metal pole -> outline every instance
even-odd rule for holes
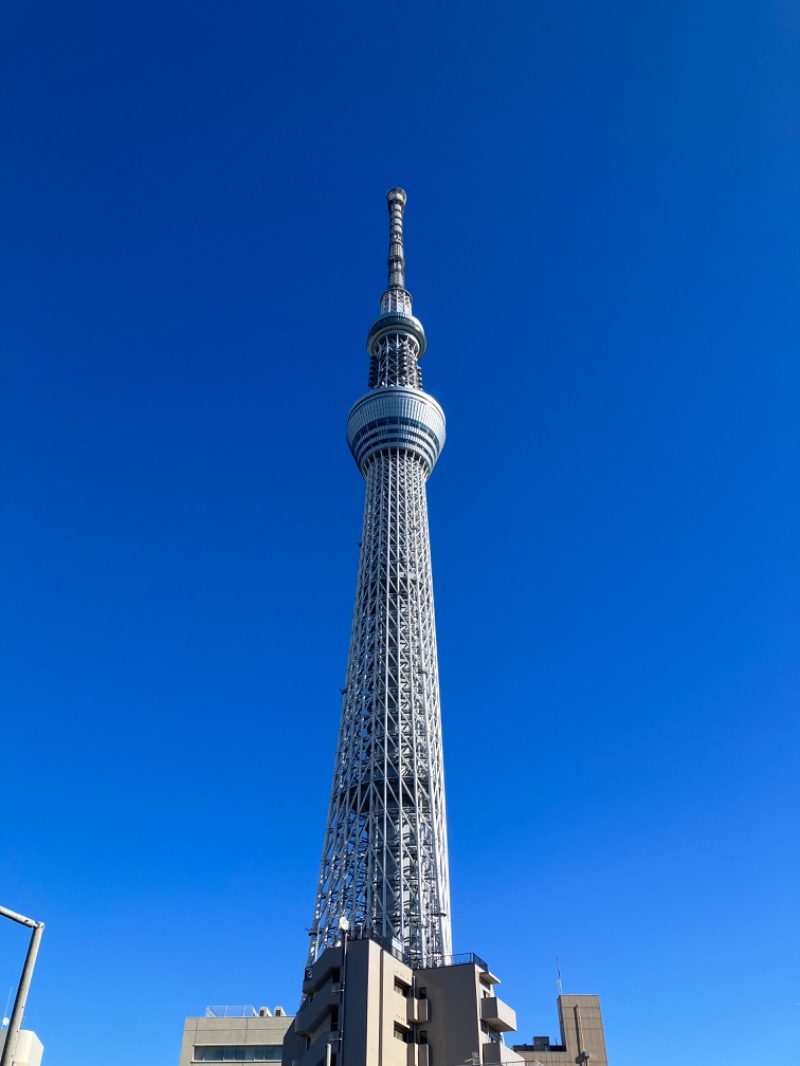
[[[0,1059],[0,1066],[12,1066],[17,1040],[22,1023],[28,992],[42,934],[44,930],[44,923],[26,919],[0,908],[4,916],[11,917],[25,925],[33,925],[31,937],[16,996],[9,1026],[6,1035],[5,1041]]]
[[[342,989],[341,1000],[341,1009],[339,1021],[339,1062],[340,1066],[344,1066],[345,1015],[347,987],[346,983],[347,979],[347,965],[348,929],[343,927],[343,960],[341,976],[341,985]]]
[[[38,923],[34,920],[26,917],[0,905],[0,916],[6,917],[14,921],[27,926],[33,929]]]

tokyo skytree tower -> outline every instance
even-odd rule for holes
[[[426,483],[445,441],[445,417],[440,405],[423,390],[418,362],[427,347],[422,324],[413,316],[411,295],[405,290],[403,238],[404,190],[392,188],[387,195],[390,218],[388,289],[381,298],[380,313],[368,332],[369,392],[354,403],[347,420],[347,442],[367,485],[359,568],[340,728],[311,939],[309,965],[340,936],[340,918],[374,936],[415,967],[430,965],[451,953],[449,879],[438,672],[426,491]]]

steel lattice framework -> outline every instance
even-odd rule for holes
[[[311,940],[309,965],[340,936],[340,918],[365,929],[417,966],[427,965],[450,954],[449,880],[438,672],[426,489],[426,482],[445,441],[445,419],[439,404],[423,391],[418,361],[425,349],[425,335],[404,285],[403,218],[406,196],[400,188],[387,193],[390,216],[389,287],[381,299],[381,312],[369,332],[370,391],[355,403],[348,416],[347,440],[367,485],[358,579],[340,729]]]

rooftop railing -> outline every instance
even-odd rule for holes
[[[259,1017],[258,1012],[253,1005],[226,1005],[224,1006],[207,1006],[205,1012],[205,1017],[210,1018],[220,1018]]]
[[[473,952],[447,955],[434,955],[424,961],[421,956],[403,950],[396,942],[389,941],[370,930],[362,923],[354,923],[348,934],[350,940],[362,940],[367,939],[377,943],[396,958],[413,969],[429,969],[459,965],[474,965],[484,971],[488,972],[488,964],[480,957]]]

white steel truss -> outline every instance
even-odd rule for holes
[[[402,221],[405,193],[392,189],[388,195],[391,220],[389,270],[390,288],[381,300],[381,313],[370,331],[371,392],[355,403],[348,421],[348,441],[367,483],[358,579],[339,737],[309,955],[309,965],[340,936],[340,918],[378,938],[414,966],[432,965],[451,954],[449,882],[438,672],[426,490],[426,482],[444,442],[444,417],[437,402],[423,392],[416,362],[425,349],[424,331],[411,312],[411,298],[404,288]]]

